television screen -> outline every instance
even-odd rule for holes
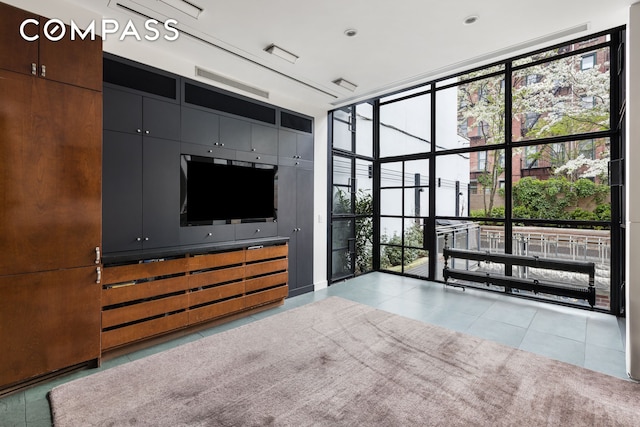
[[[181,226],[204,225],[219,223],[227,223],[238,220],[243,222],[276,220],[277,166],[187,155],[182,155],[181,164]]]

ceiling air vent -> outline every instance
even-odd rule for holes
[[[223,76],[196,66],[195,68],[196,72],[196,76],[202,77],[249,93],[268,99],[269,97],[269,92],[266,91]]]

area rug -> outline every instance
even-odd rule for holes
[[[54,426],[267,426],[500,426],[636,426],[640,424],[640,384],[619,379],[485,340],[406,318],[336,297],[327,299],[283,312],[261,320],[55,387],[49,395]]]

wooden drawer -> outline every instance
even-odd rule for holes
[[[155,262],[151,262],[139,264],[134,264],[112,267],[105,267],[103,273],[103,284],[107,285],[128,282],[144,278],[156,277],[182,273],[188,270],[188,261],[186,257],[178,259]]]
[[[239,297],[221,302],[189,310],[189,324],[193,324],[228,315],[245,309],[245,300],[243,297]]]
[[[220,253],[196,256],[189,258],[189,270],[191,271],[215,268],[237,264],[242,264],[245,260],[245,251],[243,250],[237,251]]]
[[[285,257],[288,255],[288,245],[278,245],[276,246],[269,246],[261,248],[251,249],[247,250],[245,258],[247,262],[252,262],[261,260]]]
[[[228,282],[244,278],[245,272],[245,266],[240,266],[238,267],[234,267],[193,274],[189,276],[189,288],[191,289],[213,285],[220,283]]]
[[[123,285],[102,290],[102,306],[106,306],[158,296],[187,290],[189,285],[187,275],[173,278],[157,280],[146,282],[127,285]]]
[[[245,296],[245,304],[247,308],[248,308],[280,300],[286,297],[288,293],[288,286],[284,286],[272,289],[265,291],[253,293]]]
[[[264,276],[252,279],[246,280],[245,285],[245,289],[247,293],[252,292],[257,290],[269,288],[280,285],[287,285],[288,281],[288,273],[286,272],[270,275]]]
[[[135,304],[107,310],[102,312],[102,328],[107,328],[148,318],[155,316],[180,310],[187,308],[188,299],[188,295],[184,294]]]
[[[227,298],[235,296],[242,296],[245,291],[245,283],[243,282],[238,282],[190,292],[188,304],[191,307]]]
[[[103,332],[101,336],[102,340],[102,347],[103,351],[126,344],[143,339],[181,328],[186,327],[188,323],[189,317],[188,312],[181,312],[175,314],[131,325],[124,327]]]
[[[246,265],[245,270],[245,277],[250,278],[256,276],[263,275],[271,273],[283,271],[287,271],[288,265],[288,259],[280,259],[278,260],[268,261],[251,264]]]

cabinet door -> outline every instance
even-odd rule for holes
[[[144,97],[142,110],[143,114],[143,135],[155,138],[170,139],[178,142],[180,138],[180,108],[179,104],[172,103]]]
[[[68,268],[93,264],[95,260],[95,249],[101,243],[101,170],[102,166],[101,131],[102,102],[100,93],[29,76],[0,70],[0,115],[2,122],[0,129],[0,250],[0,275]]]
[[[143,245],[145,249],[178,245],[180,240],[180,142],[148,137],[143,137],[143,161],[141,162],[143,174],[142,194],[143,206]]]
[[[67,34],[60,41],[54,42],[45,37],[43,32],[46,18],[40,18],[39,58],[38,75],[47,79],[100,91],[102,90],[102,75],[103,71],[102,64],[102,39],[96,35],[93,41],[90,36],[83,40],[79,38],[71,41],[70,34],[70,27],[67,25]]]
[[[99,358],[100,354],[100,305],[101,285],[96,283],[96,266],[0,277],[0,341],[4,350],[0,352],[0,387],[60,369]]]
[[[251,149],[251,123],[244,121],[227,117],[220,116],[220,143],[225,148],[249,152]]]
[[[38,58],[38,41],[30,42],[23,39],[20,34],[19,29],[22,22],[27,19],[39,19],[39,17],[23,10],[1,3],[0,4],[0,68],[25,74],[32,74],[32,67],[36,67],[37,72]],[[38,34],[38,26],[28,26],[29,30],[27,34],[31,35]]]
[[[283,158],[295,159],[297,155],[297,135],[293,132],[288,131],[284,130],[279,130],[279,138],[278,142],[279,150],[278,155]]]
[[[297,134],[297,152],[299,159],[313,161],[314,157],[314,152],[313,135],[307,134]]]
[[[142,249],[142,137],[136,134],[130,134],[105,130],[103,137],[103,154],[104,158],[103,175],[103,248],[105,253]]]
[[[217,114],[186,107],[182,107],[181,112],[181,142],[200,144],[210,146],[219,146],[219,117]]]
[[[278,152],[278,130],[275,128],[255,124],[251,124],[251,143],[253,152],[270,155],[277,156]]]
[[[103,123],[104,129],[135,134],[142,134],[142,96],[123,91],[105,87],[103,91],[103,98],[104,112]]]
[[[297,175],[296,168],[291,166],[280,166],[278,170],[278,215],[277,220],[279,236],[289,237],[289,288],[292,290],[297,288],[297,270],[296,265],[297,255],[296,206],[297,188],[296,177]]]
[[[305,287],[313,284],[313,230],[314,220],[313,203],[314,199],[313,190],[313,171],[297,168],[296,215],[296,219],[298,231],[296,234],[297,247],[296,252],[297,283],[298,287]]]

